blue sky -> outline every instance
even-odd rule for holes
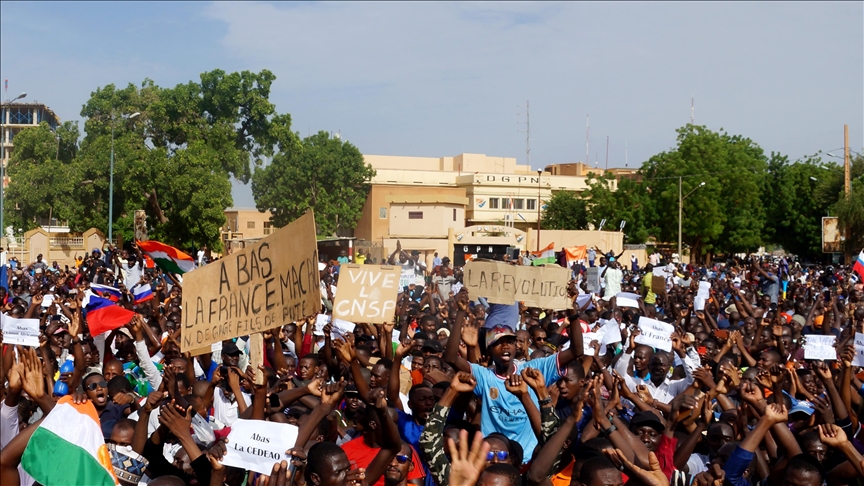
[[[81,107],[96,88],[111,83],[123,86],[150,78],[163,87],[198,79],[199,73],[218,68],[228,71],[269,69],[277,75],[270,98],[280,112],[289,112],[301,136],[318,130],[339,131],[364,153],[439,157],[469,152],[526,159],[522,105],[530,99],[532,166],[585,160],[586,114],[591,118],[590,162],[604,164],[609,136],[609,167],[637,166],[654,154],[674,146],[677,128],[689,122],[691,97],[695,97],[696,123],[750,137],[767,151],[779,151],[793,159],[843,146],[842,126],[849,123],[851,148],[860,152],[864,139],[864,6],[861,2],[761,3],[730,2],[608,3],[396,3],[294,3],[0,2],[0,78],[9,79],[10,98],[25,90],[29,99],[48,103],[64,120],[79,119]],[[254,206],[250,189],[235,185],[235,206]]]

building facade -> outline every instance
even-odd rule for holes
[[[0,108],[0,160],[5,168],[14,148],[14,137],[23,129],[37,126],[44,121],[54,130],[60,123],[60,118],[49,108],[44,104],[36,102],[30,103],[13,102],[8,104],[4,102]]]
[[[221,238],[226,252],[238,248],[244,247],[247,242],[253,242],[271,234],[275,228],[270,221],[272,215],[269,211],[261,213],[255,208],[229,208],[224,211],[226,222],[222,229]]]

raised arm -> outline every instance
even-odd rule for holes
[[[469,362],[458,355],[459,345],[461,342],[462,327],[467,319],[467,314],[465,310],[461,310],[456,314],[456,318],[443,356],[445,362],[451,366],[457,371],[467,372],[471,373],[471,367]],[[565,365],[562,362],[561,366]]]
[[[569,348],[563,351],[559,352],[558,356],[559,366],[563,368],[572,361],[576,360],[584,355],[583,339],[581,325],[580,326],[578,315],[572,315],[569,319],[570,323],[569,336],[570,340],[570,344]]]
[[[381,436],[382,438],[381,447],[368,466],[366,470],[366,478],[368,483],[373,484],[382,476],[392,460],[401,450],[402,441],[396,424],[390,417],[384,390],[380,388],[375,388],[367,397],[367,407],[371,407],[374,411],[378,423],[381,424],[382,432]]]

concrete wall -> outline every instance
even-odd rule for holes
[[[465,212],[464,205],[452,204],[409,204],[392,202],[390,206],[390,228],[389,232],[391,237],[430,237],[445,238],[450,227],[462,227],[465,220]],[[423,215],[421,219],[410,219],[411,213]]]
[[[93,227],[82,234],[49,233],[41,227],[27,232],[23,236],[23,244],[9,243],[9,257],[16,256],[24,266],[34,262],[39,254],[43,254],[43,260],[50,265],[56,261],[62,267],[66,265],[74,266],[75,257],[91,253],[93,249],[102,249],[107,240],[102,232]]]
[[[405,231],[406,236],[411,234],[420,235],[440,235],[445,238],[449,226],[460,227],[464,224],[465,189],[453,187],[425,187],[373,185],[363,207],[361,217],[355,228],[354,236],[360,239],[378,243],[392,235],[402,235],[396,231]],[[436,214],[440,212],[441,227],[435,228],[428,223],[421,231],[414,229],[414,225],[401,226],[402,221],[413,223],[416,220],[407,220],[407,212],[405,205],[421,206],[431,205],[447,209],[433,210]],[[391,207],[394,203],[403,207],[396,209],[400,216],[395,227],[391,228],[393,220]],[[452,223],[452,210],[455,206],[457,210],[457,223]],[[424,221],[426,217],[426,210],[424,209]],[[449,209],[449,220],[446,214]]]

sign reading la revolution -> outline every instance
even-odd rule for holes
[[[184,275],[183,290],[183,323],[181,348],[183,352],[195,350],[219,341],[252,334],[316,314],[320,309],[319,275],[314,214],[310,211],[303,216],[253,245]]]
[[[524,302],[526,306],[560,310],[573,308],[567,289],[571,270],[557,266],[529,267],[489,261],[469,261],[464,268],[463,279],[472,300],[482,296],[489,302],[499,304],[512,304],[516,302]]]

